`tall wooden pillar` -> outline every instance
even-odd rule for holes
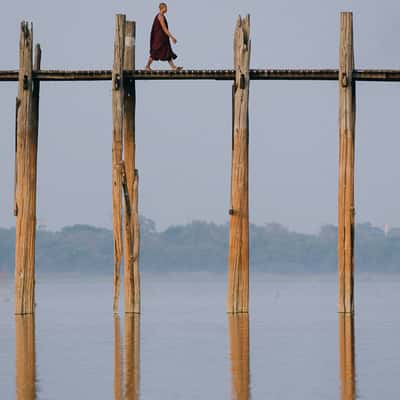
[[[340,43],[339,66],[339,177],[338,200],[338,268],[339,290],[338,309],[340,313],[352,313],[354,309],[354,297],[353,292],[354,280],[353,276],[354,270],[354,226],[355,222],[354,183],[355,141],[356,90],[355,82],[353,78],[354,64],[353,35],[353,22],[352,13],[342,12],[340,18]]]
[[[339,349],[341,392],[341,400],[356,400],[355,357],[355,345],[354,322],[354,316],[351,314],[339,314]]]
[[[40,83],[33,79],[33,70],[40,70],[41,54],[40,45],[36,49],[35,65],[33,68],[33,34],[32,29],[27,22],[22,22],[20,38],[19,85],[17,104],[16,126],[15,203],[14,212],[16,216],[16,255],[15,278],[15,314],[30,314],[34,313],[35,293],[35,249],[36,227],[36,197],[37,175],[37,151],[39,116],[39,99]]]
[[[16,400],[32,400],[36,399],[36,363],[35,340],[35,322],[33,314],[24,316],[19,315],[15,317],[16,333],[16,396]]]
[[[232,399],[239,400],[246,400],[250,399],[250,368],[249,345],[249,318],[248,314],[228,315],[229,321],[230,353],[231,367],[232,393]]]
[[[122,199],[121,195],[122,187],[122,164],[123,142],[124,98],[124,86],[123,73],[125,45],[125,31],[126,19],[125,15],[118,14],[116,18],[114,52],[114,61],[112,73],[112,104],[113,122],[112,145],[112,189],[113,211],[114,258],[114,294],[113,307],[114,313],[118,311],[118,307],[120,284],[120,266],[122,255],[122,218],[121,214],[122,208]]]
[[[125,80],[124,101],[124,184],[125,200],[124,227],[124,297],[125,313],[140,313],[140,289],[139,266],[139,237],[138,188],[138,174],[135,168],[135,105],[136,101],[135,82],[133,78]],[[125,44],[124,69],[131,71],[135,69],[135,38],[136,26],[135,22],[127,21],[125,31]]]
[[[230,230],[229,245],[229,264],[228,279],[227,312],[232,313],[248,312],[249,294],[249,215],[248,192],[248,181],[249,115],[249,70],[251,45],[250,38],[250,16],[243,19],[239,17],[236,27],[234,38],[234,64],[236,73],[233,97],[233,128],[231,188]]]

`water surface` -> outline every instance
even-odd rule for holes
[[[397,342],[400,335],[400,323],[397,310],[400,303],[400,276],[356,276],[356,319],[337,316],[336,307],[336,276],[299,276],[253,275],[251,285],[251,311],[249,315],[229,316],[225,313],[226,281],[223,275],[183,274],[142,275],[143,312],[141,316],[112,315],[112,277],[37,277],[37,311],[34,318],[13,317],[12,281],[3,279],[0,283],[0,393],[2,399],[39,400],[77,398],[146,400],[211,399],[308,399],[389,399],[398,397],[398,373],[400,369],[400,348]]]

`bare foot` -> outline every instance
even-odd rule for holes
[[[176,66],[171,69],[174,71],[182,71],[183,67],[179,66]]]
[[[145,69],[147,71],[151,71],[153,70],[149,67],[151,66],[146,66]]]

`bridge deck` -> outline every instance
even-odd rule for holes
[[[185,70],[176,72],[161,70],[156,71],[136,70],[134,71],[126,71],[124,76],[138,80],[223,80],[230,81],[234,80],[235,73],[234,70]],[[333,81],[338,80],[338,69],[251,69],[250,74],[250,80],[310,80]],[[42,81],[111,81],[111,70],[42,70],[34,74],[34,77]],[[400,81],[400,70],[356,70],[353,78],[357,81],[382,81],[391,82]],[[0,72],[0,81],[18,81],[18,70],[4,70]]]

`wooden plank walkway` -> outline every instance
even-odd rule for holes
[[[213,80],[232,81],[236,78],[234,70],[184,70],[179,72],[162,70],[153,71],[139,70],[133,71],[125,71],[125,77],[137,80]],[[299,80],[338,81],[338,69],[251,69],[250,74],[250,80]],[[112,70],[42,70],[33,74],[33,77],[42,81],[111,81],[112,77]],[[396,82],[400,81],[400,70],[355,70],[353,76],[355,81]],[[0,81],[7,82],[18,81],[18,70],[2,70],[0,73]]]

